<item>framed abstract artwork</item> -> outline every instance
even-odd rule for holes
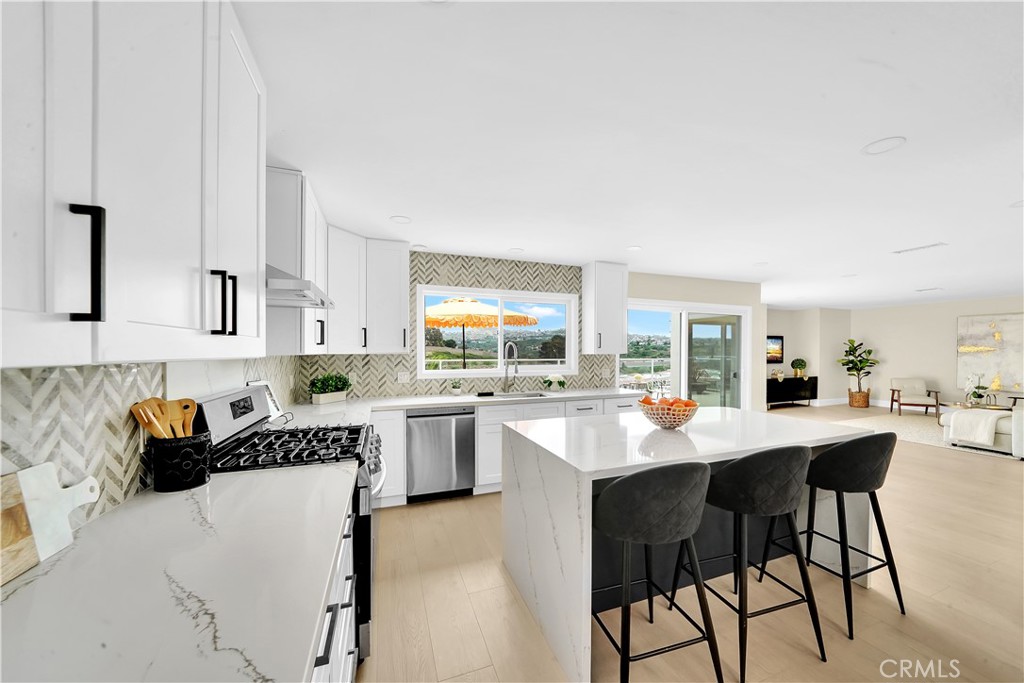
[[[784,355],[784,336],[779,336],[769,335],[767,338],[766,349],[767,353],[766,360],[767,364],[783,363]]]
[[[963,388],[970,375],[976,384],[986,387],[993,392],[999,391],[1019,393],[1022,388],[1024,366],[1024,313],[1006,313],[1002,314],[960,316],[957,320],[957,388]]]

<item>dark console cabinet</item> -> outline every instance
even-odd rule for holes
[[[786,377],[781,381],[769,378],[767,384],[766,401],[770,410],[772,404],[783,403],[793,403],[799,401],[807,401],[809,406],[811,401],[817,398],[817,377],[813,376],[806,377]]]

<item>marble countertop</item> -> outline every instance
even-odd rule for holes
[[[375,410],[402,410],[436,406],[480,406],[509,405],[604,398],[643,396],[644,392],[610,387],[602,389],[591,389],[542,392],[545,396],[512,398],[479,397],[475,395],[442,395],[352,399],[343,402],[321,405],[295,404],[285,410],[294,414],[294,420],[287,426],[303,426],[319,424],[359,424],[370,421],[370,413]]]
[[[506,423],[506,428],[519,433],[555,457],[560,458],[580,472],[596,477],[621,475],[655,465],[692,460],[710,462],[732,459],[771,447],[794,444],[814,446],[833,443],[869,433],[869,430],[733,408],[701,407],[691,421],[677,430],[665,430],[654,425],[641,413],[635,412],[586,417],[562,418]]]
[[[355,463],[213,475],[209,485],[176,494],[143,493],[78,530],[73,545],[3,587],[2,618],[2,680],[183,681],[309,681],[330,584],[356,477]]]

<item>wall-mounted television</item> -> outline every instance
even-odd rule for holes
[[[779,364],[783,363],[784,355],[784,336],[769,335],[766,339],[766,362],[769,364]]]

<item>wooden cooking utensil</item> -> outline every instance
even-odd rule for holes
[[[153,413],[149,405],[143,405],[142,409],[154,429],[154,434],[159,438],[169,438],[169,434],[165,432],[159,422],[159,421]]]
[[[168,412],[168,418],[172,431],[174,437],[184,437],[183,423],[184,419],[184,413],[178,400],[168,400],[166,404]]]
[[[185,399],[179,399],[178,402],[184,415],[183,420],[183,436],[193,436],[192,425],[196,411],[196,404],[194,400],[187,398]]]
[[[173,436],[170,423],[169,412],[167,404],[164,400],[156,397],[152,397],[145,400],[144,402],[149,408],[163,432],[167,435],[167,439]]]
[[[131,406],[131,411],[141,426],[153,436],[156,438],[166,438],[166,434],[162,430],[157,422],[151,417],[151,413],[143,403],[136,403]]]

